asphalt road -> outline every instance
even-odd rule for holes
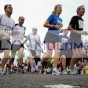
[[[14,74],[10,75],[0,75],[0,88],[88,88],[88,75],[61,75],[57,76],[49,74]],[[70,86],[66,86],[67,85],[72,85]],[[64,84],[65,86],[63,86]],[[72,87],[73,86],[75,87]]]

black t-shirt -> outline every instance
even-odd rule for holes
[[[71,27],[75,29],[75,30],[82,31],[84,26],[84,21],[81,17],[75,16],[73,16],[69,24],[69,25],[73,26]],[[78,34],[71,31],[70,38],[76,40],[81,40],[81,34]]]

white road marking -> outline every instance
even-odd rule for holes
[[[80,86],[74,86],[68,85],[61,84],[57,85],[46,85],[43,87],[52,88],[80,88]]]

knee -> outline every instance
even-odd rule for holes
[[[73,56],[73,58],[79,58],[80,54],[76,52],[76,54],[74,51]]]
[[[62,55],[61,57],[61,61],[66,61],[66,59],[65,55]]]
[[[80,54],[81,55],[83,56],[87,54],[86,53],[85,51],[81,51]]]
[[[4,54],[4,58],[9,58],[9,51],[5,51]]]

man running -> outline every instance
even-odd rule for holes
[[[3,15],[0,14],[0,49],[2,51],[4,51],[4,56],[2,60],[2,65],[1,66],[2,70],[1,68],[1,74],[2,74],[6,73],[4,71],[4,67],[7,62],[9,58],[9,51],[11,48],[10,39],[10,35],[11,33],[14,34],[17,32],[11,32],[11,30],[13,30],[15,26],[15,22],[14,21],[11,17],[13,10],[12,5],[10,4],[6,4],[4,7],[5,14],[1,14]]]
[[[24,46],[23,42],[24,44],[24,39],[26,36],[25,37],[25,32],[26,28],[23,26],[25,19],[23,16],[20,16],[18,20],[19,22],[19,23],[15,25],[15,30],[19,32],[19,34],[13,35],[12,38],[12,47],[11,45],[12,51],[12,58],[10,60],[10,64],[9,62],[11,68],[11,63],[12,65],[15,57],[15,55],[17,50],[18,50],[19,56],[19,68],[22,68],[23,61],[24,53]]]
[[[84,16],[85,11],[85,7],[82,5],[78,7],[77,10],[77,15],[72,17],[72,18],[68,27],[68,28],[71,32],[70,37],[70,41],[72,44],[73,54],[70,64],[70,70],[71,70],[70,74],[76,74],[76,72],[74,70],[74,65],[78,62],[79,58],[83,57],[82,56],[85,52],[84,48],[82,46],[81,35],[88,35],[88,33],[85,31],[83,31],[84,24],[84,20],[82,18],[83,14]]]
[[[32,57],[33,55],[32,59],[33,59],[34,56],[34,60],[32,60],[31,59],[32,63],[31,68],[33,68],[33,64],[35,64],[35,68],[38,62],[39,60],[40,62],[41,51],[39,49],[37,52],[37,48],[39,48],[41,43],[40,41],[40,37],[37,33],[37,28],[33,28],[32,31],[32,33],[30,35],[29,33],[27,39],[29,42],[29,43],[28,47],[29,45],[28,50],[30,53],[31,51]],[[36,70],[37,70],[37,69],[36,68]]]

